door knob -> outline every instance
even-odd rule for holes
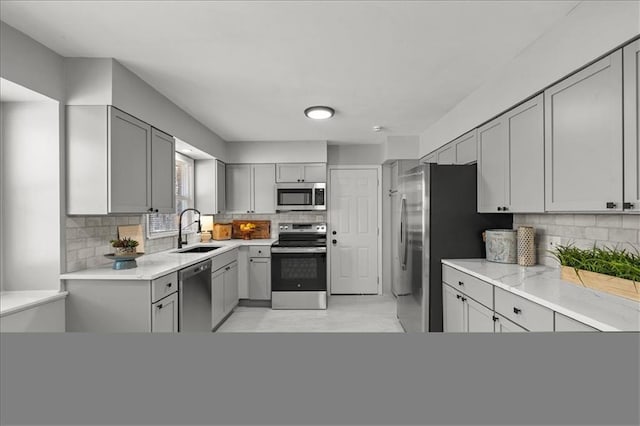
[[[335,239],[333,239],[332,242],[332,244],[335,244],[333,245],[337,244],[337,240]]]
[[[332,234],[335,235],[338,233],[334,230],[333,232],[332,230]]]

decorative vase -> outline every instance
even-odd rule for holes
[[[517,230],[517,248],[518,264],[522,266],[532,266],[536,264],[535,234],[535,229],[530,226],[520,226]]]
[[[115,255],[120,256],[131,255],[136,253],[136,247],[115,247]]]

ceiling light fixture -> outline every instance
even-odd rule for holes
[[[335,114],[335,110],[333,108],[325,106],[313,106],[305,109],[304,114],[309,118],[317,120],[321,120],[331,118]]]

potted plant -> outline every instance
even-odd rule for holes
[[[561,279],[580,285],[613,294],[640,302],[640,255],[636,252],[635,254],[623,249],[602,248],[582,249],[569,245],[560,245],[550,252],[561,265]]]
[[[120,256],[125,255],[130,255],[136,253],[136,248],[139,244],[138,241],[132,239],[128,237],[118,239],[109,241],[115,249],[115,254]]]

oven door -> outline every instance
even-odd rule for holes
[[[326,247],[313,247],[305,248],[283,247],[272,247],[271,253],[271,283],[273,292],[282,291],[326,291],[327,285],[326,251]]]

